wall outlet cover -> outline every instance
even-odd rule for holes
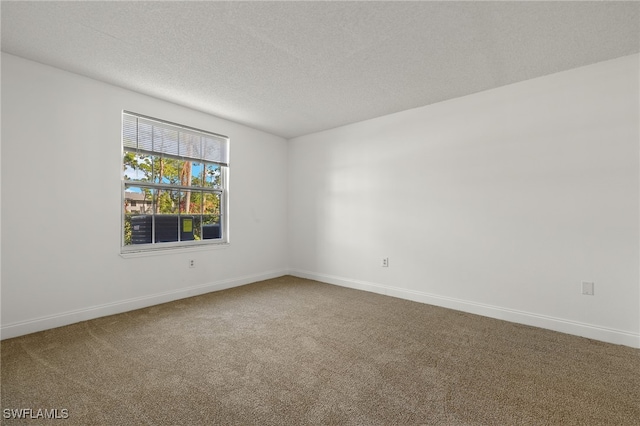
[[[583,280],[582,285],[582,294],[585,295],[594,295],[594,283],[592,282],[584,282]]]

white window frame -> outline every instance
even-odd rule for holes
[[[167,121],[128,111],[122,111],[121,138],[121,254],[159,251],[198,247],[217,246],[229,243],[229,138],[223,135]],[[128,187],[140,187],[154,190],[177,191],[189,188],[188,192],[198,192],[219,195],[219,216],[220,238],[164,242],[156,242],[155,216],[163,215],[156,212],[155,199],[153,199],[151,214],[152,218],[151,243],[133,243],[127,244],[125,235],[126,209],[126,193]],[[207,165],[215,165],[219,167],[220,175],[220,185],[215,187],[199,186],[184,186],[151,181],[129,180],[125,178],[125,152],[133,152],[137,154],[152,155],[181,160],[198,162],[203,164],[203,170]],[[147,139],[147,145],[141,148],[142,142],[138,143],[139,133],[139,122],[162,129],[173,129],[179,136],[175,142],[178,152],[180,148],[182,135],[202,137],[202,148],[199,155],[192,156],[179,152],[168,153],[167,149],[155,149],[155,141],[150,145]],[[129,132],[125,141],[125,133],[132,129],[132,120],[136,120],[136,141],[132,141],[132,136]],[[190,216],[199,215],[192,213],[181,213],[178,208],[177,227],[182,223],[181,215]],[[200,220],[207,216],[201,211]],[[207,145],[205,141],[214,142]],[[204,206],[204,199],[200,202]],[[180,229],[177,234],[181,235]]]

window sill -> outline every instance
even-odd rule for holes
[[[191,247],[171,247],[156,249],[151,249],[138,251],[122,252],[120,253],[120,257],[125,258],[133,258],[154,256],[169,255],[199,251],[216,250],[225,249],[229,247],[231,243],[219,243],[215,244],[198,245]]]

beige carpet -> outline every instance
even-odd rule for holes
[[[1,363],[3,424],[128,425],[196,425],[203,424],[274,425],[325,424],[398,425],[517,425],[521,424],[638,425],[640,421],[640,350],[600,342],[289,276],[3,341]],[[68,420],[6,420],[4,410],[17,408],[48,409],[68,410]]]

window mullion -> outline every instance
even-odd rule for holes
[[[177,190],[187,191],[192,192],[202,191],[212,193],[222,194],[224,191],[223,189],[215,188],[204,187],[192,185],[193,186],[187,186],[168,184],[162,184],[144,181],[125,181],[125,187],[144,187],[152,189]]]

